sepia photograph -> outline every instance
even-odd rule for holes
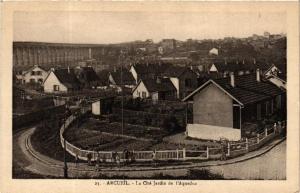
[[[7,190],[16,183],[37,188],[41,184],[62,187],[73,187],[72,192],[83,183],[95,191],[107,186],[111,188],[139,188],[173,186],[193,190],[206,187],[204,183],[218,183],[224,180],[228,183],[251,183],[251,189],[258,188],[261,183],[279,183],[284,193],[284,186],[296,177],[298,170],[291,161],[298,162],[299,156],[299,98],[299,52],[297,40],[298,30],[292,28],[291,14],[296,13],[288,3],[277,9],[276,4],[251,4],[247,6],[225,3],[221,5],[200,3],[174,3],[169,5],[161,2],[162,6],[139,3],[109,2],[88,7],[80,7],[75,4],[39,8],[37,2],[27,9],[23,9],[19,6],[6,12],[10,25],[8,32],[11,42],[3,55],[11,54],[1,80],[11,78],[5,83],[8,90],[2,93],[1,105],[4,113],[10,115],[5,119],[7,130],[2,130],[1,145],[11,144],[2,152],[7,156],[0,158],[4,169],[11,172]],[[290,187],[297,185],[294,180]]]
[[[199,179],[214,180],[223,179],[286,180],[286,174],[286,97],[287,72],[286,67],[286,13],[243,13],[229,14],[225,12],[219,13],[174,13],[162,12],[158,13],[136,12],[117,13],[109,12],[70,12],[14,12],[13,25],[13,178],[59,178],[140,179]],[[240,30],[236,31],[236,26],[240,26]]]

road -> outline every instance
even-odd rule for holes
[[[217,173],[222,174],[227,179],[250,179],[248,180],[255,179],[263,179],[282,180],[286,179],[286,140],[276,146],[265,154],[255,158],[246,161],[228,165],[208,167],[213,173]]]
[[[159,168],[153,168],[152,166],[140,167],[132,167],[128,166],[119,168],[117,167],[110,168],[104,167],[100,168],[100,171],[95,171],[94,167],[89,166],[85,163],[79,163],[77,166],[73,163],[68,163],[69,170],[69,176],[75,178],[78,176],[84,176],[97,177],[100,173],[108,176],[119,175],[125,175],[130,178],[139,177],[142,173],[144,177],[150,177],[156,174],[162,174],[160,173],[176,176],[180,176],[185,175],[188,170],[192,168],[198,169],[201,168],[209,168],[214,173],[219,173],[223,174],[225,178],[230,179],[285,179],[285,164],[286,142],[280,142],[283,140],[276,140],[270,144],[263,147],[259,151],[250,152],[243,156],[225,161],[212,161],[196,163],[192,163],[182,166],[166,166]],[[50,158],[35,151],[31,144],[30,138],[36,128],[33,127],[20,132],[14,136],[14,164],[17,164],[26,170],[43,175],[61,177],[63,176],[63,162]]]

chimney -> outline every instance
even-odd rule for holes
[[[117,70],[116,71],[116,67],[115,65],[113,71],[116,72]]]
[[[225,65],[227,65],[227,61],[225,57]]]
[[[243,59],[242,63],[245,64],[245,60]]]
[[[256,64],[256,60],[257,59],[253,58],[253,63]]]
[[[260,70],[258,68],[256,71],[256,78],[257,82],[260,82]]]
[[[232,87],[235,87],[235,79],[234,74],[232,71],[230,74],[230,83]]]
[[[53,68],[49,69],[53,72],[55,71],[55,68]]]
[[[68,65],[68,73],[70,73],[70,69]]]

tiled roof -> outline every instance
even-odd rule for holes
[[[247,61],[231,61],[227,62],[223,61],[217,61],[213,63],[216,67],[219,72],[229,71],[230,72],[244,71],[247,70],[252,71],[258,69],[263,70],[267,70],[271,65],[272,64],[257,62],[255,63]]]
[[[61,83],[65,85],[65,86],[69,88],[73,88],[76,89],[80,87],[80,83],[75,74],[73,70],[71,68],[68,72],[68,69],[56,69],[54,72],[54,73]]]
[[[98,76],[92,67],[81,67],[80,76],[80,78],[85,79],[83,80],[89,82],[98,81],[99,79],[99,77]]]
[[[248,104],[255,103],[271,98],[284,93],[285,91],[280,89],[276,86],[267,80],[261,78],[260,82],[259,83],[256,79],[256,73],[245,75],[239,76],[235,76],[235,87],[232,87],[230,83],[230,77],[226,78],[225,78],[210,80],[209,81],[213,83],[215,82],[218,85],[225,91],[231,95],[238,102],[244,105]],[[203,86],[204,85],[208,83],[209,82],[206,82],[187,97],[184,100],[184,101],[188,99],[197,93]]]
[[[99,71],[97,74],[99,79],[102,83],[103,85],[107,85],[108,84],[109,76],[109,71],[107,70],[101,70],[103,71]]]
[[[138,75],[142,76],[144,74],[155,73],[153,74],[159,75],[165,72],[166,69],[172,65],[168,63],[138,63],[140,64],[135,64],[134,67]]]
[[[172,83],[168,78],[160,78],[160,83],[158,83],[157,79],[145,79],[141,81],[145,84],[145,86],[149,92],[155,92],[172,91],[176,91],[176,89]]]
[[[222,87],[222,88],[228,92],[238,100],[245,105],[245,104],[254,103],[273,97],[282,94],[284,91],[280,89],[273,84],[268,81],[261,78],[261,80],[259,83],[256,79],[256,73],[240,76],[235,76],[235,87],[230,86],[230,78],[225,78],[213,80],[218,84]]]
[[[122,78],[123,84],[128,85],[135,85],[136,82],[132,74],[127,69],[123,69],[122,72]],[[111,72],[111,74],[113,78],[117,85],[121,85],[121,70],[119,69],[116,71]]]
[[[186,70],[190,70],[190,69],[186,67],[176,66],[171,66],[167,68],[163,74],[168,77],[180,77]]]

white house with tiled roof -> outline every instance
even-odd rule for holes
[[[22,82],[23,84],[28,83],[37,83],[42,84],[47,76],[48,76],[49,72],[43,68],[37,65],[36,65],[34,66],[33,66],[27,70],[23,72],[22,77]]]
[[[63,92],[67,92],[72,91],[79,90],[81,86],[80,82],[77,78],[73,70],[69,69],[52,69],[48,76],[46,78],[44,82],[43,81],[44,92],[51,93]]]
[[[213,79],[209,80],[194,91],[190,95],[183,99],[183,101],[189,101],[193,103],[193,123],[187,125],[187,130],[188,136],[206,139],[220,139],[221,137],[233,140],[238,140],[245,135],[247,127],[250,123],[254,125],[276,112],[286,112],[286,93],[285,89],[281,89],[261,76],[259,69],[257,73],[239,76],[235,77],[232,73],[229,78]]]

